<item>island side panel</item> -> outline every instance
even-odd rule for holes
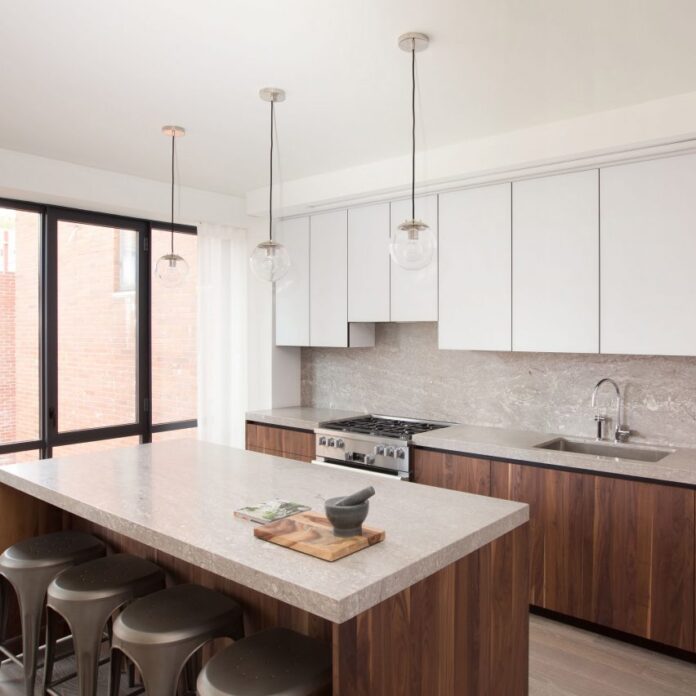
[[[526,524],[347,622],[333,626],[334,696],[510,696],[528,696],[529,630],[528,603],[529,581],[528,528]]]

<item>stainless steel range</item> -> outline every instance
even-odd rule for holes
[[[453,425],[446,422],[428,421],[377,415],[367,415],[359,417],[321,423],[315,431],[317,462],[332,465],[346,466],[406,479],[410,478],[410,446],[413,435]]]

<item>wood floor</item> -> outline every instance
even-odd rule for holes
[[[691,664],[536,616],[531,616],[530,645],[530,696],[694,696],[696,692],[696,665]],[[4,665],[0,671],[0,696],[23,696],[17,669],[12,665]],[[74,696],[77,692],[73,681],[56,688],[63,696]],[[106,684],[106,667],[101,668],[100,693],[104,693]],[[68,659],[59,664],[61,670],[69,669]]]

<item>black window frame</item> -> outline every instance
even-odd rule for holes
[[[39,327],[39,439],[10,443],[0,443],[0,456],[38,449],[41,459],[51,458],[54,447],[139,435],[141,444],[152,442],[152,434],[198,427],[198,418],[160,423],[152,423],[152,307],[152,271],[151,242],[153,230],[170,230],[172,223],[80,209],[16,200],[0,197],[0,207],[41,214],[41,225],[39,266]],[[138,233],[137,256],[137,296],[138,300],[136,382],[137,419],[134,423],[82,429],[62,432],[58,432],[57,305],[57,221],[65,221],[116,228],[132,229]],[[197,226],[174,224],[175,233],[197,235]]]

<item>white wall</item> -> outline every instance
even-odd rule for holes
[[[0,150],[0,197],[58,205],[165,221],[170,218],[170,183],[97,169],[8,150]],[[245,201],[241,198],[180,186],[177,191],[177,222],[192,224],[206,222],[246,227]]]
[[[248,304],[248,391],[249,397],[248,410],[255,410],[300,405],[301,370],[300,349],[291,347],[276,347],[274,334],[275,328],[273,294],[273,285],[258,279],[249,271],[247,292]],[[259,218],[250,218],[247,233],[249,255],[258,242],[267,238],[268,230],[266,221]]]
[[[577,161],[578,166],[586,168],[618,153],[626,154],[636,148],[654,147],[664,151],[683,148],[682,141],[696,138],[696,91],[619,109],[591,114],[581,117],[433,149],[418,154],[417,167],[418,190],[422,192],[542,173],[558,167],[566,168],[569,161]],[[347,203],[383,199],[407,194],[410,183],[410,159],[407,155],[365,165],[283,183],[277,213],[287,215],[314,211],[324,208],[339,207]],[[247,193],[247,211],[249,215],[262,215],[268,210],[268,188],[260,188]]]

